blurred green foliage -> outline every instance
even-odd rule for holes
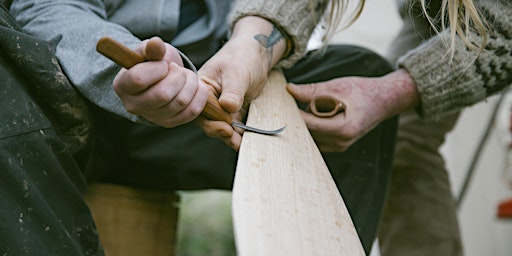
[[[231,209],[231,191],[209,190],[208,191],[180,192],[181,200],[178,221],[176,252],[176,256],[231,256],[236,254],[233,232]]]

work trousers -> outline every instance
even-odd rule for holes
[[[143,188],[167,190],[231,189],[238,154],[217,139],[207,137],[193,122],[172,129],[136,124],[108,113],[90,104],[94,127],[93,135],[94,147],[87,151],[87,161],[81,161],[85,154],[65,145],[64,136],[54,118],[55,110],[40,102],[45,93],[34,93],[46,88],[25,87],[23,76],[29,73],[18,72],[23,66],[12,65],[15,61],[7,56],[33,59],[41,53],[34,52],[27,56],[25,50],[2,50],[1,75],[3,79],[0,95],[0,197],[2,204],[0,211],[0,255],[102,255],[103,253],[90,212],[83,199],[87,180],[102,181]],[[346,203],[364,247],[369,252],[376,233],[388,185],[397,122],[396,118],[391,118],[378,126],[343,153],[323,154],[326,162]],[[296,83],[314,82],[347,75],[380,76],[391,71],[390,65],[379,56],[362,48],[350,46],[330,46],[324,55],[310,55],[286,72],[287,79]],[[16,46],[18,40],[34,45],[46,45],[25,35],[11,26],[2,24],[2,42],[10,42]],[[42,63],[55,63],[51,57],[37,60]],[[36,75],[43,76],[60,72],[47,73],[44,69]],[[47,83],[56,82],[48,78]]]
[[[427,256],[431,255],[448,256],[462,256],[463,252],[455,202],[452,192],[448,173],[446,169],[444,160],[439,149],[444,142],[446,134],[452,130],[458,118],[458,113],[447,115],[435,121],[429,121],[421,120],[415,112],[410,111],[400,115],[399,128],[397,137],[395,157],[389,194],[383,215],[382,223],[379,233],[379,239],[381,255],[386,256]]]

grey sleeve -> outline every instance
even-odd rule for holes
[[[114,92],[112,88],[112,82],[120,67],[95,51],[96,44],[102,36],[109,36],[134,49],[141,41],[123,27],[107,21],[107,15],[102,1],[98,0],[77,1],[67,0],[15,0],[10,7],[10,11],[24,30],[31,34],[48,41],[54,49],[57,57],[63,70],[77,90],[89,100],[104,109],[133,121],[141,121],[138,117],[126,111],[121,101]]]

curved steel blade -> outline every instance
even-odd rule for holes
[[[286,126],[283,127],[275,130],[265,130],[252,127],[244,125],[244,124],[233,122],[232,125],[233,126],[249,131],[261,134],[268,135],[275,135],[285,130]]]

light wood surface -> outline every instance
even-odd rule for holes
[[[364,255],[364,251],[347,210],[324,161],[305,125],[294,100],[285,90],[286,82],[281,72],[272,70],[269,81],[261,95],[251,104],[247,124],[265,129],[287,125],[287,129],[277,136],[268,136],[246,132],[241,145],[233,191],[233,221],[238,256],[305,255]]]

